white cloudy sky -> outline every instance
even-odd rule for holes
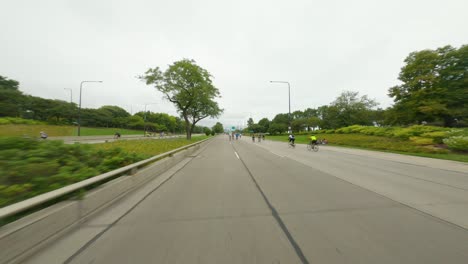
[[[398,83],[397,77],[405,57],[412,51],[437,48],[448,44],[457,47],[468,43],[468,1],[464,0],[343,0],[309,1],[243,0],[232,1],[212,0],[174,0],[170,1],[154,0],[0,0],[0,75],[20,81],[20,89],[25,93],[46,98],[69,100],[71,93],[63,88],[73,89],[73,101],[78,103],[79,85],[82,80],[103,80],[102,84],[84,84],[82,106],[95,108],[105,105],[117,105],[134,112],[143,110],[146,103],[149,110],[177,115],[173,106],[162,99],[162,95],[135,78],[151,67],[160,66],[164,71],[168,64],[183,58],[193,59],[214,76],[214,82],[223,96],[218,101],[225,112],[219,119],[225,126],[244,124],[250,115],[256,121],[263,117],[273,118],[277,113],[288,112],[287,85],[270,84],[268,80],[282,80],[291,82],[291,111],[328,104],[344,90],[358,91],[375,99],[385,108],[393,102],[387,95],[387,89]],[[212,125],[213,120],[206,120],[201,125]]]

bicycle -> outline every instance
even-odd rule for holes
[[[307,149],[310,151],[314,151],[315,152],[319,151],[319,149],[318,144],[315,144],[311,142],[307,145]]]

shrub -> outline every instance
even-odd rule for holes
[[[145,158],[140,155],[127,153],[118,148],[106,150],[99,150],[90,145],[74,144],[76,145],[67,145],[60,141],[41,141],[33,139],[16,137],[0,137],[0,207],[73,183],[95,176],[100,174],[135,162]]]
[[[444,139],[443,141],[448,147],[450,149],[461,151],[468,151],[468,136],[454,136],[456,137],[451,137],[447,139]]]
[[[38,121],[35,120],[19,118],[11,117],[2,117],[4,118],[0,118],[0,125],[14,124],[18,124],[37,125],[42,125],[46,123]]]
[[[410,141],[417,145],[429,145],[433,144],[433,140],[432,138],[418,137],[410,137]]]
[[[435,132],[430,132],[424,133],[420,136],[426,138],[431,138],[433,142],[433,143],[437,144],[441,144],[443,143],[443,139],[446,138],[448,133],[445,131],[439,131]]]
[[[454,129],[447,131],[447,137],[462,136],[468,136],[468,128],[463,128],[465,129]]]

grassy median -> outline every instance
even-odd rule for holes
[[[10,137],[21,136],[25,136],[38,138],[40,135],[39,133],[42,131],[46,132],[50,137],[59,136],[77,136],[77,126],[60,126],[41,124],[7,124],[5,125],[0,125],[0,136],[6,136]],[[81,127],[80,132],[81,136],[111,135],[113,135],[118,131],[122,135],[143,135],[143,130],[135,130],[115,128],[97,128]]]
[[[67,145],[60,141],[46,140],[37,140],[29,138],[13,137],[0,137],[0,207],[6,206],[86,179],[136,162],[207,138],[202,135],[189,140],[183,139],[155,139],[120,141],[93,145],[83,144]]]

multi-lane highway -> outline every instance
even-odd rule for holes
[[[143,187],[131,193],[61,237],[30,258],[28,263],[422,263],[468,263],[468,165],[463,163],[325,146],[316,153],[307,151],[305,146],[298,145],[295,149],[288,148],[286,143],[266,141],[252,143],[249,138],[230,142],[227,137],[216,137],[197,153]]]

